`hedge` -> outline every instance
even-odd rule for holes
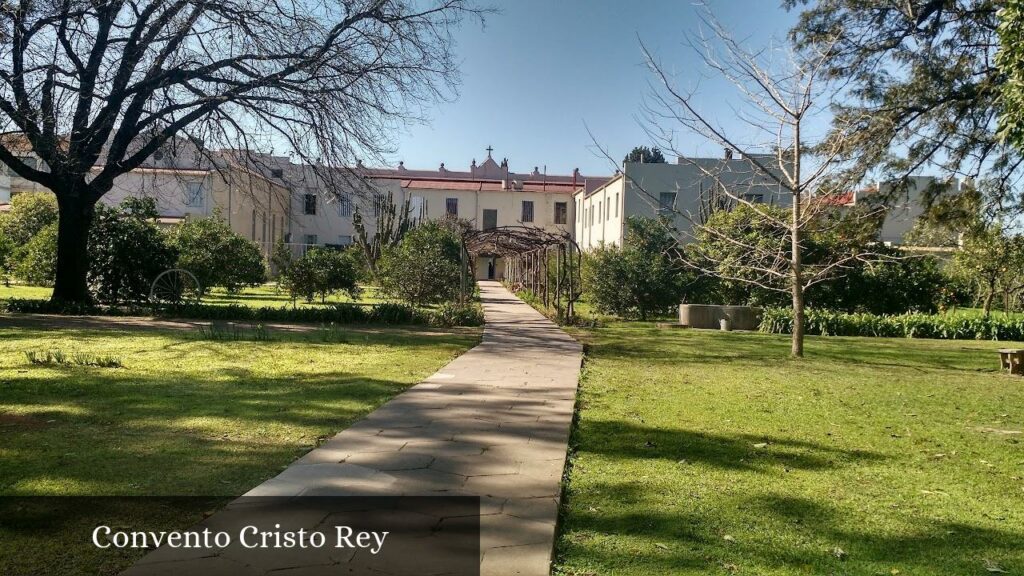
[[[988,317],[947,314],[931,314],[911,313],[895,315],[877,315],[865,313],[847,313],[822,310],[807,309],[805,332],[812,335],[837,336],[893,337],[974,340],[1024,341],[1024,317],[992,316]],[[765,308],[763,312],[759,330],[764,333],[788,334],[792,332],[793,321],[791,308]]]
[[[132,305],[116,306],[53,304],[49,300],[35,299],[12,299],[0,302],[0,311],[15,313],[121,316],[153,316],[163,318],[183,318],[201,320],[325,323],[351,324],[356,323],[398,325],[426,325],[442,327],[463,326],[481,326],[484,320],[480,304],[461,305],[448,304],[435,309],[425,310],[398,303],[382,303],[367,307],[349,303],[339,303],[313,308],[263,307],[256,308],[234,304],[224,305],[187,304],[171,306]]]

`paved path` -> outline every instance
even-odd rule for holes
[[[582,352],[580,344],[496,282],[479,283],[486,319],[482,343],[308,454],[276,476],[247,493],[251,496],[338,495],[473,495],[481,497],[481,573],[490,576],[549,574],[560,492]]]

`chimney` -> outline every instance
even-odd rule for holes
[[[572,182],[573,186],[577,186],[577,181],[580,175],[579,169],[578,168],[574,168],[572,176]]]
[[[724,151],[724,156],[725,160],[732,160],[733,158],[733,150],[730,148],[725,148]]]

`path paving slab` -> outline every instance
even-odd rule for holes
[[[480,565],[483,576],[540,576],[549,574],[566,455],[583,347],[539,313],[495,282],[480,282],[480,291],[486,319],[482,343],[295,462],[275,477],[252,489],[246,496],[480,496]],[[244,565],[245,557],[192,559],[188,563],[210,561],[211,570],[232,570]],[[292,571],[282,564],[276,574],[301,574],[306,567],[295,564]],[[439,527],[456,523],[458,519],[440,519]],[[350,560],[349,569],[358,574],[357,560]]]

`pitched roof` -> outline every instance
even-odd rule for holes
[[[520,184],[505,186],[501,181],[485,180],[442,179],[438,178],[409,178],[401,180],[401,187],[407,189],[436,190],[471,191],[514,191],[569,194],[583,188],[583,184],[561,183],[525,181]]]

